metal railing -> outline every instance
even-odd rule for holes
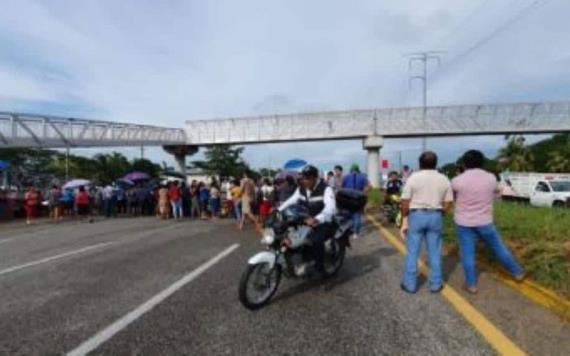
[[[184,130],[181,129],[103,121],[17,113],[9,112],[0,112],[0,147],[44,147],[48,148],[77,147],[150,146],[185,144],[187,140]]]
[[[192,145],[229,144],[342,139],[353,139],[376,135],[387,137],[453,136],[474,135],[489,135],[508,134],[570,132],[570,102],[492,104],[428,107],[425,113],[425,121],[423,108],[396,108],[275,115],[207,120],[187,121],[186,128],[187,143]]]

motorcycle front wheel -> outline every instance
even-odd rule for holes
[[[251,310],[255,310],[259,309],[268,303],[275,293],[279,285],[281,277],[281,265],[275,264],[272,269],[268,263],[260,263],[252,265],[249,263],[241,278],[239,288],[239,298],[241,303],[247,308]]]

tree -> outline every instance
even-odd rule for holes
[[[547,165],[549,172],[556,173],[561,173],[570,172],[570,159],[569,155],[564,152],[557,151],[549,153],[549,159]]]
[[[118,152],[113,152],[110,154],[97,154],[94,158],[98,166],[98,170],[94,176],[97,182],[103,184],[107,184],[120,178],[132,170],[131,164],[125,156]]]
[[[529,148],[525,144],[525,138],[522,136],[514,136],[510,138],[505,147],[501,148],[497,157],[498,164],[498,168],[502,170],[509,169],[507,170],[522,172],[532,171],[534,168],[534,156]]]
[[[137,159],[133,159],[132,164],[131,162],[131,167],[133,171],[138,171],[143,172],[148,174],[152,177],[158,177],[159,174],[161,170],[161,166],[147,159],[141,158]]]
[[[239,178],[245,172],[250,172],[251,170],[245,161],[241,158],[244,148],[240,147],[233,148],[232,146],[226,145],[216,145],[207,148],[204,154],[206,160],[192,162],[193,166],[202,169],[205,173],[214,176]]]

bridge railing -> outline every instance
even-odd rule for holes
[[[185,144],[186,138],[184,130],[146,125],[116,123],[106,121],[90,120],[5,112],[0,112],[0,147],[50,147],[54,148],[79,146],[83,147],[122,146],[142,146]]]
[[[360,138],[372,135],[380,135],[386,137],[441,136],[484,135],[515,133],[537,133],[566,132],[570,131],[570,102],[554,102],[550,103],[525,103],[428,107],[425,111],[420,107],[308,113],[304,114],[277,115],[192,121],[186,121],[186,134],[189,144],[202,145],[213,144],[275,142]]]

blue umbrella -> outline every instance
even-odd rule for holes
[[[8,168],[9,167],[9,163],[7,161],[1,160],[0,161],[0,170],[4,170]]]
[[[287,161],[284,166],[284,170],[288,170],[289,171],[293,170],[297,170],[307,165],[307,163],[305,160],[299,159],[292,159],[288,161]]]

